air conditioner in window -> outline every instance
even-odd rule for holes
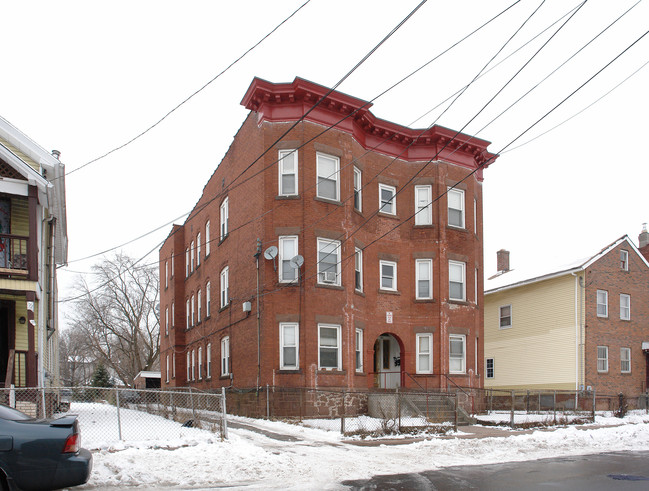
[[[321,273],[322,281],[323,283],[334,284],[336,281],[336,272],[332,271],[328,271]]]

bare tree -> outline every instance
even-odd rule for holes
[[[61,334],[59,343],[61,367],[61,374],[63,385],[69,387],[74,387],[86,385],[90,382],[96,363],[96,358],[93,353],[91,345],[81,331],[74,329],[65,329]]]
[[[121,253],[92,267],[96,277],[92,286],[83,278],[79,278],[76,287],[79,299],[75,301],[75,311],[71,316],[73,330],[83,335],[96,360],[101,363],[126,385],[132,386],[135,377],[141,370],[154,370],[159,367],[159,314],[158,310],[159,282],[157,268],[150,266],[140,266],[131,258]]]

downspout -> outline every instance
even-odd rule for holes
[[[256,260],[256,292],[257,314],[257,382],[256,386],[258,392],[260,385],[260,334],[261,328],[260,303],[260,280],[259,257],[261,254],[261,239],[257,239],[257,247],[256,252],[254,256]]]
[[[576,375],[575,390],[579,390],[579,385],[581,374],[581,367],[583,343],[582,316],[582,284],[583,280],[581,276],[573,272],[572,274],[575,278],[575,325],[576,333],[575,331],[576,351]]]

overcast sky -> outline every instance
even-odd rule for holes
[[[214,1],[25,1],[3,4],[0,114],[47,150],[58,149],[69,173],[136,136],[213,78],[303,4],[305,0],[220,2]],[[69,297],[72,272],[87,271],[99,258],[78,260],[115,247],[163,225],[162,229],[121,249],[137,258],[153,250],[146,262],[156,262],[158,246],[170,231],[169,223],[191,210],[247,114],[240,101],[254,76],[274,82],[291,82],[296,75],[331,88],[418,4],[420,0],[313,0],[244,58],[143,137],[66,177],[70,265],[60,278],[61,298]],[[531,262],[566,262],[592,254],[626,233],[635,241],[649,215],[647,203],[649,79],[649,35],[507,149],[519,146],[570,118],[566,123],[525,145],[504,153],[484,173],[485,274],[495,273],[495,250],[510,249],[512,268]],[[497,93],[555,32],[581,2],[522,0],[501,17],[374,102],[371,110],[377,117],[420,129],[435,123],[491,141],[490,151],[499,152],[645,33],[649,26],[649,4],[642,2],[577,56],[505,113],[500,114],[637,2],[590,0],[490,104]],[[369,101],[495,16],[515,1],[456,0],[452,2],[429,1],[337,89]],[[452,106],[443,101],[471,82],[496,54],[489,67],[504,61],[472,84]],[[518,51],[526,43],[557,21],[552,28]]]

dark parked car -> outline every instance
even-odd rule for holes
[[[0,405],[0,471],[0,484],[3,489],[22,489],[26,490],[55,489],[83,484],[87,482],[92,468],[92,456],[89,451],[80,447],[81,439],[76,415],[67,415],[57,419],[35,419],[10,407]]]

